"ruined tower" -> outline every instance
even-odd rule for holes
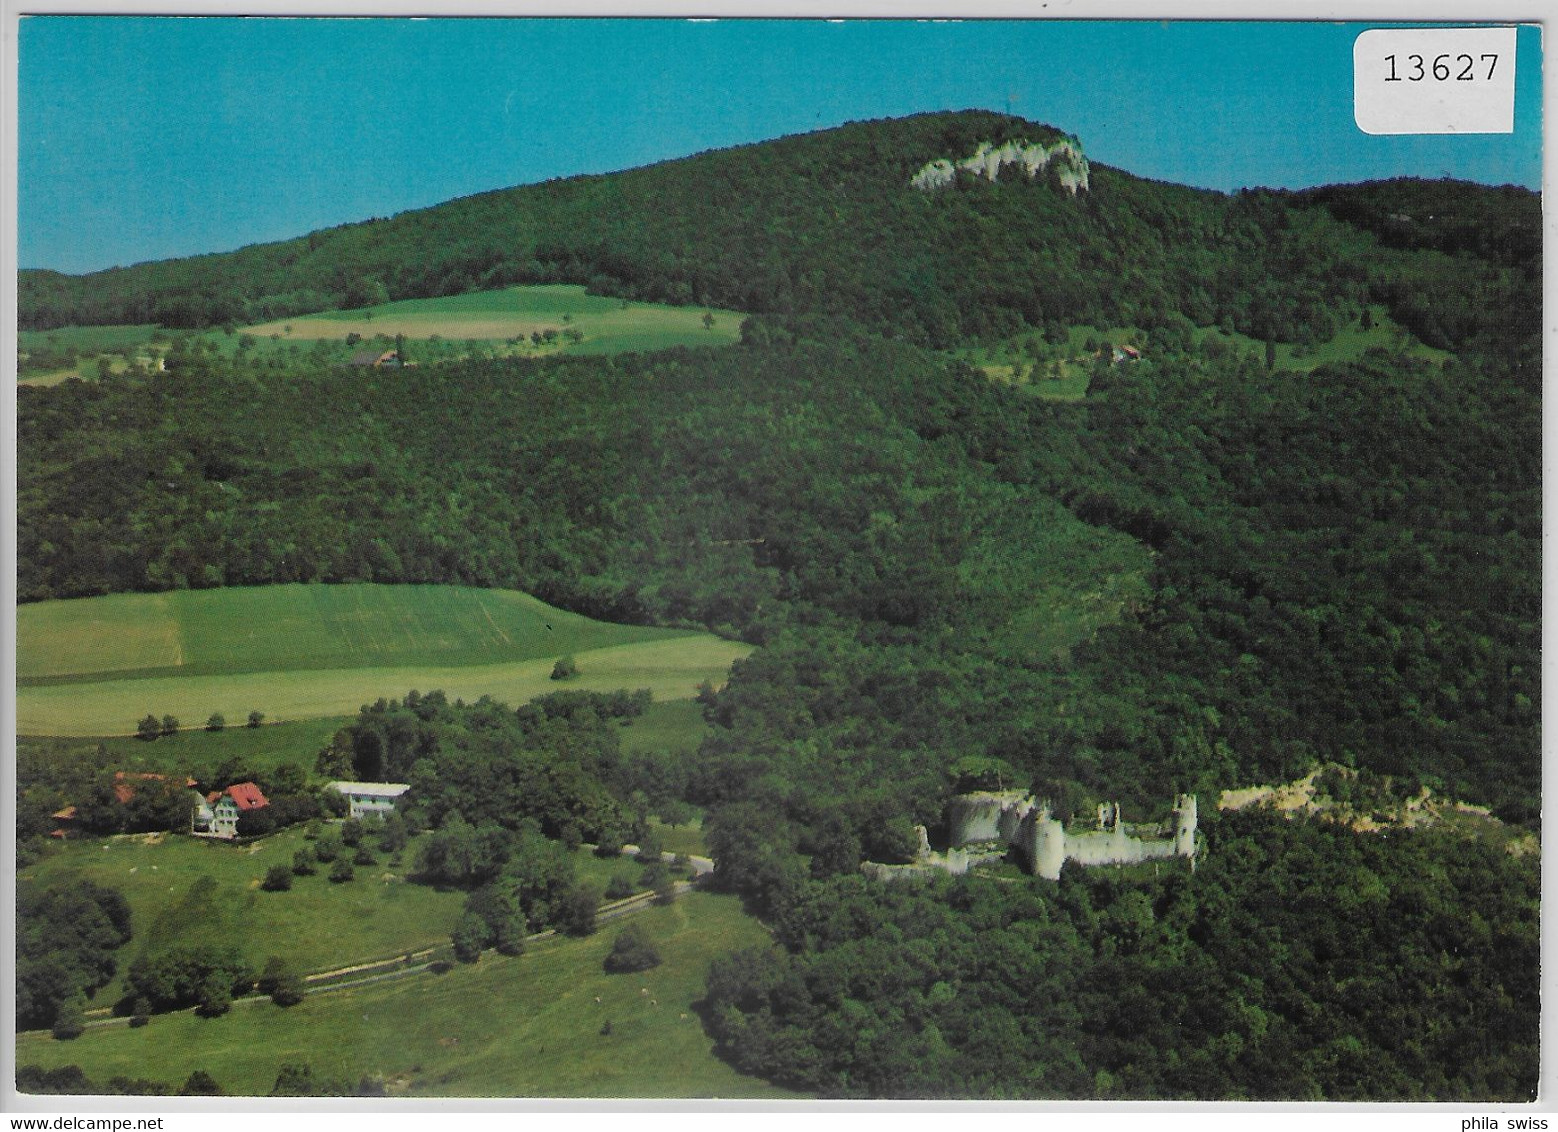
[[[1197,824],[1197,797],[1191,793],[1177,796],[1175,808],[1174,847],[1175,855],[1192,859],[1195,854],[1195,839]]]

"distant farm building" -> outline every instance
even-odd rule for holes
[[[395,810],[396,801],[410,789],[409,784],[340,781],[332,783],[331,787],[347,798],[349,805],[349,818],[356,819],[372,816],[386,817]]]
[[[236,838],[238,821],[241,814],[266,807],[269,803],[257,785],[251,782],[230,785],[225,790],[209,793],[198,803],[192,816],[192,832],[203,833],[215,837]]]
[[[151,773],[129,773],[120,771],[115,773],[113,789],[117,800],[121,805],[128,804],[135,796],[138,783],[156,782],[163,783],[168,781],[167,776]],[[186,778],[186,787],[192,788],[197,784],[193,778]]]
[[[354,366],[375,368],[384,367],[397,367],[402,364],[398,352],[394,350],[384,350],[370,349],[355,352],[350,359],[350,364]]]

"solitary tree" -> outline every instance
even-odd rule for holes
[[[84,994],[78,991],[65,999],[58,1008],[52,1028],[52,1035],[59,1040],[70,1040],[78,1037],[84,1032],[86,1000]]]
[[[609,973],[629,973],[647,970],[656,966],[661,962],[661,956],[644,930],[639,924],[631,924],[618,935],[610,952],[604,960],[604,969]]]
[[[137,737],[144,741],[151,741],[156,739],[161,733],[160,723],[154,714],[149,714],[140,720],[137,727]]]
[[[473,963],[479,960],[481,952],[489,942],[490,928],[485,919],[474,912],[466,912],[458,922],[452,934],[453,947],[456,958],[465,963]]]
[[[247,726],[251,728],[256,728],[260,727],[264,719],[264,713],[257,710],[253,710],[249,713]]]
[[[161,734],[166,735],[175,735],[180,729],[180,721],[175,717],[171,715],[166,715],[162,718],[161,725]]]
[[[579,671],[574,657],[570,655],[560,658],[555,663],[550,678],[554,680],[566,680],[576,677]]]
[[[261,886],[265,891],[288,891],[292,886],[293,870],[282,863],[270,867],[267,871]]]
[[[329,874],[329,880],[336,883],[348,882],[354,879],[355,871],[352,862],[343,856],[336,860]]]
[[[206,724],[206,730],[212,732],[221,732],[225,727],[225,717],[220,713],[213,713],[209,718]]]
[[[230,976],[220,971],[212,971],[205,979],[200,988],[197,1012],[204,1017],[215,1017],[225,1014],[230,1010],[232,1002],[232,990]]]

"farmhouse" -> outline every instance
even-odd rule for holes
[[[369,349],[355,352],[350,360],[350,365],[364,367],[396,367],[402,364],[397,350],[385,350]]]
[[[211,837],[236,838],[238,820],[242,813],[263,808],[269,804],[257,785],[250,781],[232,785],[223,790],[208,794],[192,815],[192,832],[204,832]]]
[[[408,784],[340,781],[332,783],[331,787],[346,797],[349,804],[349,818],[356,819],[371,816],[385,816],[394,811],[396,800],[410,788]]]

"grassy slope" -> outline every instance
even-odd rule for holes
[[[547,658],[598,648],[690,637],[689,631],[609,624],[558,609],[520,592],[453,586],[353,584],[295,585],[118,595],[27,604],[18,608],[17,675],[23,684],[46,678],[173,675],[190,676],[290,670],[478,664]]]
[[[497,344],[538,331],[578,328],[586,337],[576,344],[563,341],[537,349],[528,345],[513,352],[607,354],[685,346],[725,345],[737,340],[744,315],[737,311],[633,302],[586,294],[582,286],[548,285],[509,288],[430,299],[386,303],[378,307],[303,315],[243,329],[253,340],[249,348],[258,357],[307,347],[318,341],[338,344],[342,362],[358,348],[386,347],[397,332],[417,341],[437,337],[453,342],[472,340]],[[157,325],[68,327],[53,332],[24,331],[19,334],[19,351],[43,348],[53,335],[58,345],[76,348],[83,356],[71,367],[47,373],[32,372],[19,376],[20,384],[55,385],[73,376],[93,381],[98,375],[98,355],[108,354],[115,373],[128,368],[121,351],[165,353],[171,334]],[[213,330],[195,335],[229,355],[239,348],[239,335]],[[354,331],[365,340],[358,346],[345,346],[344,339]],[[706,309],[716,320],[710,328],[702,325]]]
[[[599,691],[650,688],[658,699],[689,699],[704,679],[719,683],[734,660],[750,651],[747,647],[689,631],[607,624],[551,607],[523,593],[458,587],[362,585],[297,585],[103,597],[31,604],[18,609],[18,727],[21,734],[79,736],[127,734],[145,713],[175,715],[187,726],[200,726],[215,711],[235,724],[257,709],[275,721],[351,715],[365,702],[408,691],[440,689],[468,700],[490,695],[513,705],[563,687],[549,678],[556,657],[576,655],[581,674],[565,687]]]
[[[111,1005],[122,992],[122,978],[136,955],[160,952],[178,943],[234,945],[258,964],[274,953],[284,956],[302,970],[321,970],[446,942],[465,902],[463,893],[403,882],[404,866],[415,859],[416,839],[404,853],[401,866],[389,865],[384,854],[375,852],[381,865],[357,868],[357,880],[340,884],[329,882],[324,865],[315,876],[296,878],[290,892],[264,892],[258,886],[269,866],[291,863],[295,852],[305,843],[303,827],[295,827],[244,847],[176,835],[151,844],[152,837],[132,836],[67,842],[17,876],[47,884],[83,878],[118,889],[131,904],[134,938],[118,954],[118,975],[96,996],[93,1005]]]
[[[343,716],[250,728],[242,725],[242,720],[231,720],[222,732],[210,732],[194,725],[203,724],[206,716],[185,721],[191,728],[147,743],[127,736],[95,737],[19,737],[18,752],[40,751],[45,757],[56,754],[62,758],[77,754],[92,754],[100,743],[106,754],[100,759],[93,757],[93,765],[133,772],[184,775],[198,768],[212,769],[233,758],[260,775],[288,762],[311,772],[316,756],[337,730],[351,722],[351,717]]]
[[[605,692],[648,688],[656,699],[692,698],[702,681],[722,682],[732,662],[750,653],[750,647],[704,635],[576,652],[580,675],[564,684],[550,680],[551,658],[486,665],[389,667],[259,672],[231,675],[154,677],[18,688],[17,725],[20,734],[79,736],[129,733],[144,714],[173,714],[187,724],[198,724],[214,711],[237,720],[256,708],[273,720],[318,719],[349,714],[381,696],[400,696],[410,689],[445,691],[450,698],[474,700],[486,695],[512,705],[564,688]]]
[[[735,341],[743,315],[735,311],[713,310],[714,326],[703,327],[705,308],[633,303],[587,294],[580,286],[550,285],[512,288],[437,298],[392,302],[370,308],[324,312],[246,328],[246,332],[262,337],[280,333],[294,340],[338,339],[354,332],[364,337],[401,334],[421,340],[436,335],[450,339],[502,340],[540,330],[575,327],[586,336],[579,348],[595,345],[595,352],[611,352],[603,347],[626,335],[650,344],[665,336],[675,340],[627,348],[646,349],[685,343],[720,344]]]
[[[955,354],[983,371],[993,381],[1017,385],[1026,392],[1045,400],[1076,401],[1085,397],[1093,359],[1084,347],[1089,338],[1120,345],[1135,341],[1145,341],[1144,355],[1152,356],[1151,335],[1137,327],[1099,327],[1080,325],[1070,327],[1068,341],[1059,348],[1049,350],[1038,366],[1039,374],[1031,378],[1025,376],[1034,359],[1022,352],[1019,339],[962,349]],[[1307,373],[1324,364],[1358,360],[1370,349],[1380,348],[1443,364],[1449,353],[1420,343],[1390,318],[1384,305],[1371,306],[1374,324],[1368,331],[1354,324],[1341,329],[1328,341],[1308,348],[1282,342],[1276,345],[1276,369]],[[1212,327],[1202,327],[1194,333],[1198,343],[1215,338],[1231,348],[1264,360],[1265,344],[1240,333],[1229,334]],[[1048,375],[1053,362],[1059,362],[1059,379]]]
[[[447,974],[374,985],[314,997],[285,1012],[267,1002],[238,1007],[223,1018],[205,1020],[188,1013],[157,1018],[143,1030],[109,1026],[65,1044],[39,1034],[18,1040],[17,1064],[78,1065],[93,1079],[124,1073],[179,1083],[197,1068],[208,1071],[230,1093],[267,1094],[282,1062],[306,1062],[319,1074],[357,1080],[365,1074],[383,1074],[396,1094],[414,1096],[785,1097],[794,1095],[736,1073],[710,1054],[711,1044],[690,1005],[701,997],[710,959],[729,950],[763,944],[767,935],[733,898],[698,893],[636,917],[660,947],[662,966],[638,975],[606,975],[601,964],[618,930],[612,925],[586,940],[560,939],[533,944],[525,956],[507,958],[488,952],[476,966],[459,966]],[[599,1033],[606,1020],[613,1024],[609,1036]]]

